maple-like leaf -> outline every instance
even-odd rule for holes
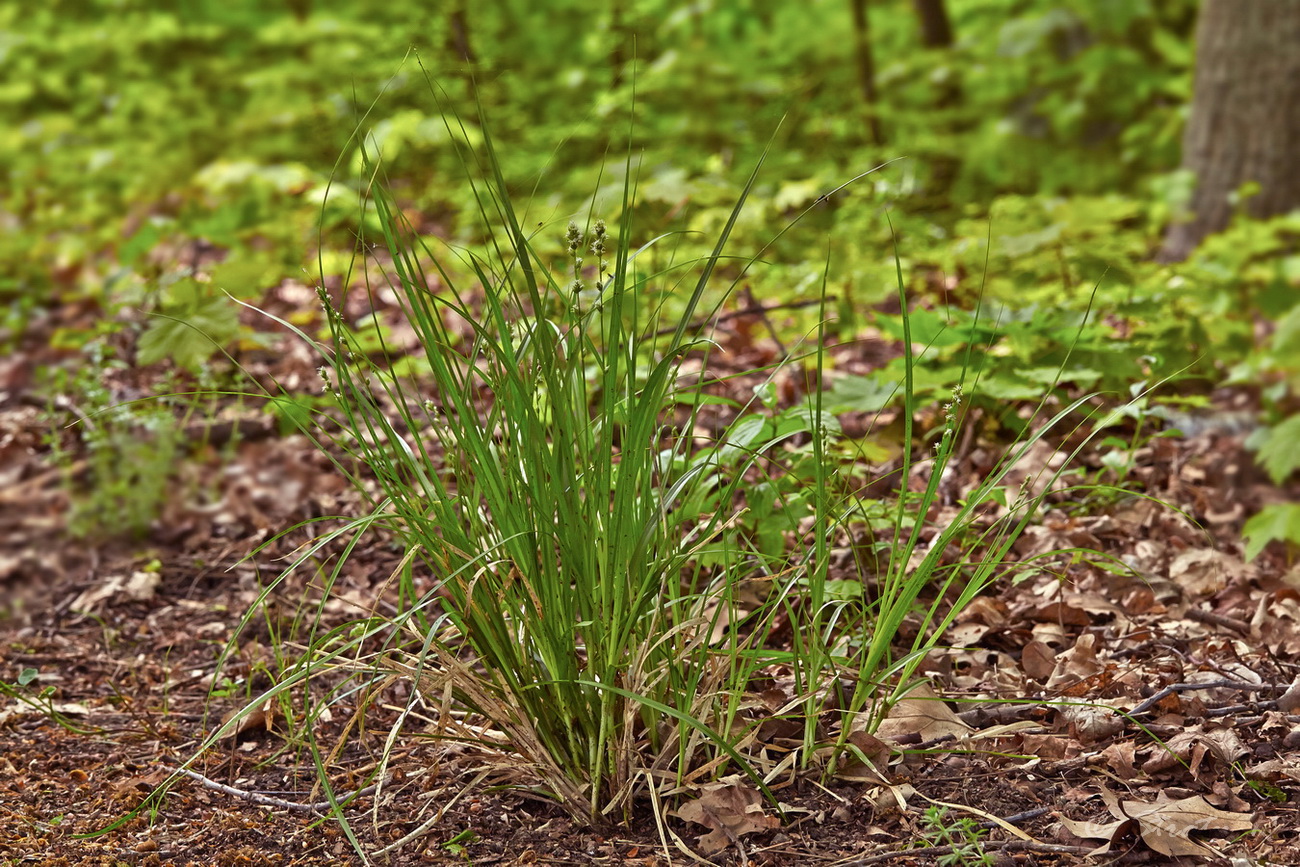
[[[1210,857],[1218,854],[1213,848],[1191,836],[1192,831],[1214,831],[1237,832],[1250,830],[1254,825],[1251,815],[1218,810],[1200,796],[1168,801],[1162,793],[1154,803],[1132,800],[1121,800],[1115,793],[1103,789],[1100,794],[1116,821],[1109,823],[1084,822],[1062,818],[1062,824],[1075,835],[1088,839],[1103,839],[1109,841],[1096,852],[1102,852],[1135,821],[1143,842],[1156,852],[1172,857],[1186,855]]]
[[[681,819],[711,829],[699,838],[699,844],[706,854],[720,851],[743,835],[778,827],[781,820],[764,812],[762,795],[752,788],[737,784],[717,784],[706,788],[699,797],[682,805],[674,813]]]

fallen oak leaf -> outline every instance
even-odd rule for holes
[[[889,746],[878,738],[865,731],[859,730],[848,734],[844,756],[835,769],[835,775],[843,779],[877,783],[887,783],[889,761],[891,753]]]
[[[707,855],[723,850],[729,843],[739,845],[739,836],[778,827],[781,820],[765,813],[761,794],[748,786],[724,783],[707,786],[698,798],[684,804],[673,812],[681,819],[711,829],[699,838],[699,844]]]
[[[1129,819],[1122,819],[1107,823],[1071,819],[1067,817],[1061,816],[1060,821],[1063,827],[1076,837],[1087,840],[1100,839],[1106,841],[1103,845],[1092,851],[1089,855],[1100,855],[1109,852],[1111,846],[1125,831],[1125,827],[1131,825],[1133,820]]]
[[[1248,815],[1219,810],[1199,796],[1170,801],[1161,792],[1155,803],[1132,800],[1119,801],[1118,795],[1102,788],[1101,795],[1111,813],[1122,822],[1132,820],[1137,821],[1139,834],[1148,847],[1161,854],[1172,857],[1184,855],[1207,856],[1218,856],[1218,852],[1209,845],[1191,837],[1191,831],[1221,831],[1234,832],[1251,830],[1254,826],[1253,819]]]

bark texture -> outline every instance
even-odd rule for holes
[[[1248,200],[1246,211],[1256,217],[1274,216],[1300,206],[1300,0],[1204,0],[1197,26],[1197,49],[1193,102],[1183,144],[1183,166],[1196,174],[1197,183],[1191,204],[1191,217],[1170,227],[1159,257],[1165,261],[1181,261],[1209,234],[1225,228],[1234,211],[1230,195],[1248,181],[1260,184],[1260,192]]]
[[[871,42],[868,0],[850,0],[850,8],[853,24],[856,57],[860,88],[862,93],[869,137],[873,144],[881,146],[884,142],[884,135],[878,112],[878,100],[874,75],[874,56]]]
[[[921,27],[922,45],[928,48],[941,48],[952,47],[954,40],[953,31],[944,0],[912,0]]]

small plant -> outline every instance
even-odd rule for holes
[[[927,846],[949,848],[951,852],[937,857],[936,863],[943,867],[991,867],[995,862],[994,856],[983,848],[982,841],[987,832],[969,817],[952,820],[946,807],[932,804],[922,815],[923,835]]]
[[[62,467],[70,502],[67,530],[76,537],[140,536],[148,530],[169,494],[169,489],[183,441],[172,400],[124,401],[105,384],[105,375],[124,367],[100,341],[91,341],[84,349],[88,363],[74,372],[55,370],[49,390],[57,396],[51,411],[64,420],[68,414],[57,410],[61,407],[75,415],[76,421],[69,427],[79,434],[84,448],[84,458],[64,446],[61,431],[56,429],[49,438],[55,462]]]
[[[112,387],[112,379],[128,368],[102,340],[91,340],[82,348],[88,363],[74,370],[56,368],[49,375],[45,390],[51,395],[49,417],[55,428],[47,437],[53,462],[61,468],[69,501],[68,532],[76,538],[104,539],[119,536],[140,537],[147,533],[166,503],[177,496],[179,472],[183,458],[195,444],[187,433],[187,422],[203,417],[204,404],[199,393],[216,393],[213,373],[205,368],[189,387],[179,388],[181,374],[164,376],[146,394],[134,398]],[[67,445],[68,432],[80,439],[80,449]],[[197,426],[206,432],[206,423]]]
[[[37,693],[33,687],[39,676],[38,669],[28,667],[23,669],[12,684],[0,679],[0,694],[13,699],[29,707],[69,732],[77,734],[92,734],[95,730],[78,724],[68,717],[64,709],[56,701],[56,690],[54,686],[46,686]]]

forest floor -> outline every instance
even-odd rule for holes
[[[1238,431],[1210,423],[1193,436],[1154,439],[1134,451],[1131,479],[1143,494],[1080,503],[1063,490],[1015,550],[1020,563],[1059,549],[1099,551],[1104,557],[1053,556],[1051,573],[1000,581],[970,607],[948,637],[955,648],[924,672],[944,702],[904,702],[885,725],[880,764],[851,766],[830,780],[793,772],[774,781],[786,822],[759,806],[711,829],[638,803],[629,824],[585,829],[503,777],[491,756],[405,737],[397,742],[384,785],[344,808],[361,846],[372,853],[406,839],[374,863],[395,864],[1016,864],[1300,864],[1300,576],[1276,550],[1244,563],[1239,532],[1244,518],[1277,493],[1260,477]],[[0,865],[320,865],[360,863],[341,827],[311,807],[324,800],[310,754],[286,747],[275,713],[258,714],[194,761],[153,815],[141,815],[102,835],[82,838],[124,816],[187,760],[243,695],[212,697],[224,674],[262,688],[277,647],[312,589],[296,576],[278,588],[240,636],[236,655],[219,674],[218,659],[265,585],[309,534],[298,528],[250,558],[253,548],[309,517],[355,514],[359,500],[310,443],[251,418],[229,455],[195,455],[190,471],[208,482],[203,506],[177,495],[145,540],[94,545],[67,537],[64,472],[49,461],[47,419],[29,396],[31,359],[0,368],[0,583],[10,615],[0,623],[0,682],[16,685],[24,669],[38,669],[35,683],[10,691],[31,697],[52,686],[50,713],[0,694]],[[354,555],[325,614],[341,621],[380,602],[401,551],[378,535]],[[378,705],[337,758],[334,790],[353,791],[381,751],[399,701]],[[954,464],[957,475],[984,473],[1001,446],[973,439]],[[318,734],[325,745],[349,722],[341,713]],[[1044,466],[1058,458],[1058,442],[1032,458]],[[1217,395],[1226,412],[1239,395]]]

